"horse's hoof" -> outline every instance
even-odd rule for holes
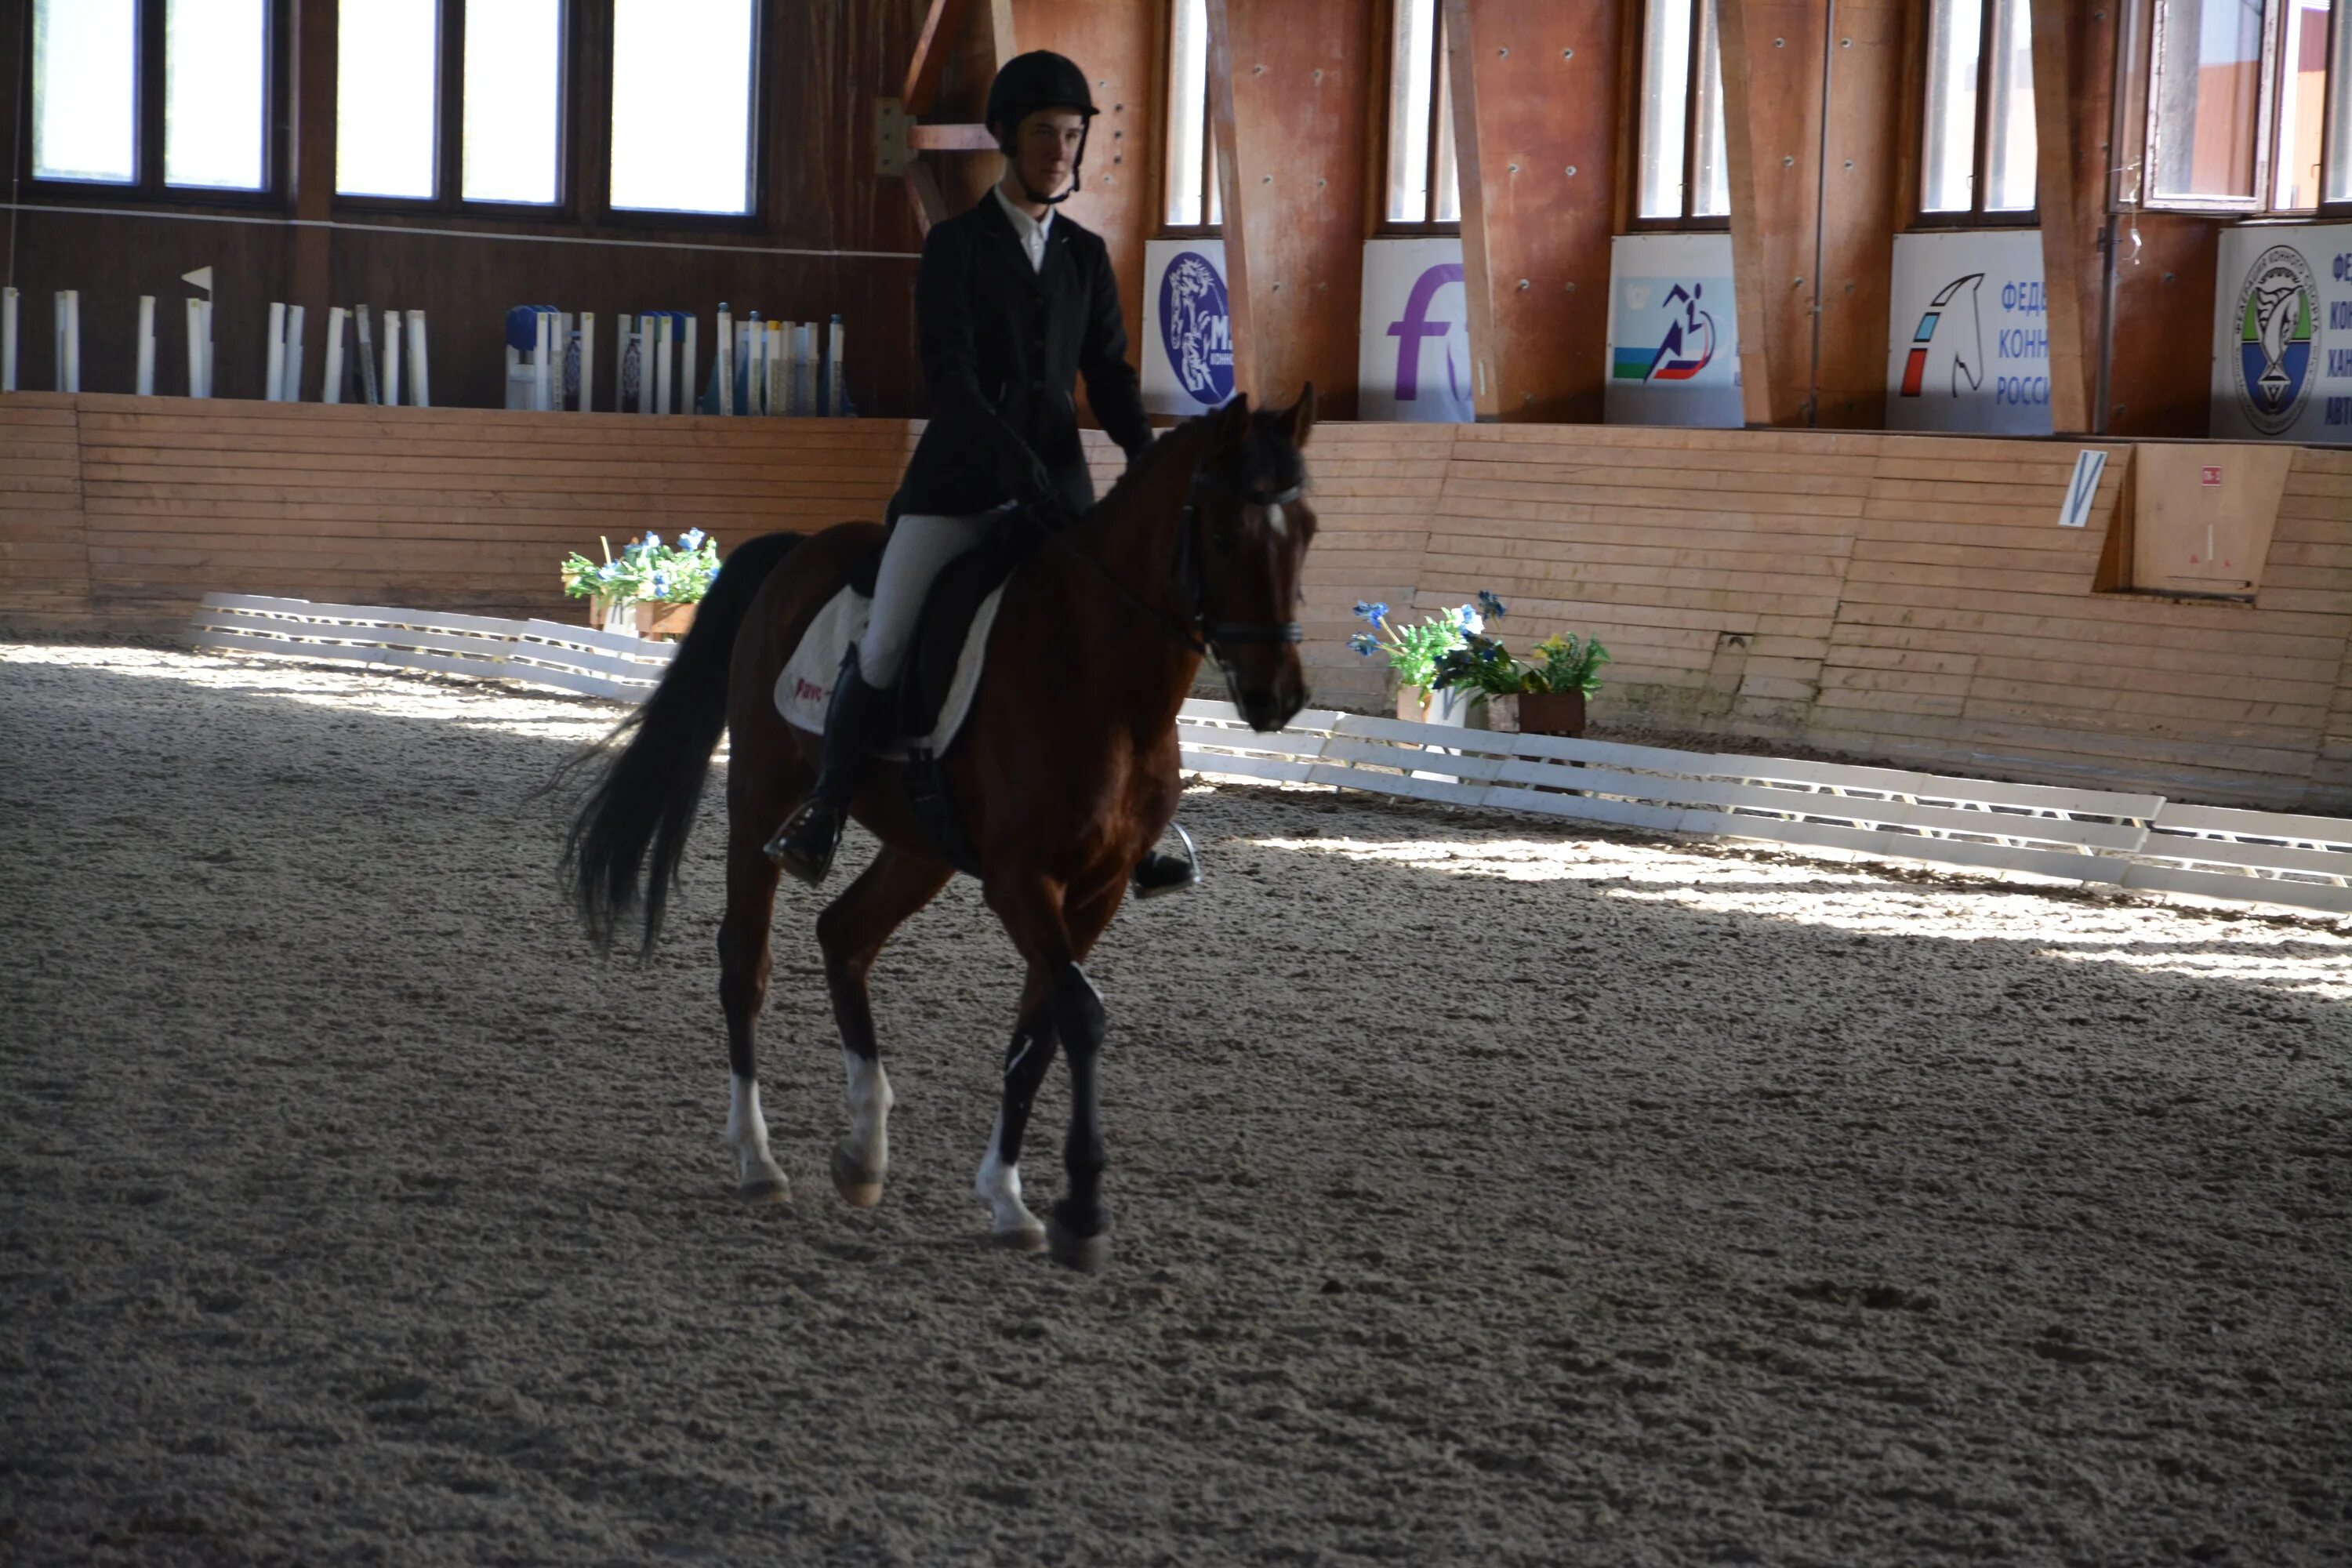
[[[764,1173],[743,1180],[735,1190],[735,1196],[744,1203],[786,1205],[790,1203],[790,1189],[788,1180],[782,1173]]]
[[[1090,1237],[1076,1237],[1064,1226],[1057,1212],[1049,1212],[1045,1228],[1048,1248],[1055,1262],[1083,1273],[1099,1273],[1108,1266],[1111,1249],[1109,1232],[1106,1230]]]
[[[852,1151],[846,1142],[836,1145],[831,1159],[831,1174],[838,1194],[845,1204],[855,1208],[872,1208],[881,1202],[886,1172],[869,1167]]]
[[[1025,1254],[1033,1254],[1047,1250],[1048,1234],[1045,1225],[1034,1223],[1028,1226],[992,1231],[990,1239],[992,1247]]]

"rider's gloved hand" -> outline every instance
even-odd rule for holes
[[[1014,500],[1046,515],[1057,515],[1064,508],[1059,491],[1044,462],[1028,447],[1010,443],[1000,451],[1000,478]]]

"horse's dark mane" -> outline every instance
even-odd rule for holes
[[[1250,412],[1251,438],[1244,449],[1248,459],[1246,479],[1255,487],[1276,491],[1299,483],[1304,474],[1301,454],[1286,437],[1283,413],[1257,407]],[[1135,489],[1154,482],[1173,451],[1183,445],[1176,437],[1205,425],[1213,415],[1191,416],[1160,432],[1143,454],[1132,462],[1097,507],[1131,500]]]

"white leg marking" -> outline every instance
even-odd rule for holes
[[[737,1157],[739,1193],[746,1196],[767,1191],[780,1197],[789,1191],[785,1175],[772,1156],[756,1080],[730,1074],[730,1105],[725,1138]]]
[[[1265,507],[1266,521],[1276,538],[1286,538],[1287,523],[1281,504],[1276,503]]]
[[[1003,1131],[1003,1115],[1001,1110],[974,1183],[975,1196],[991,1210],[992,1233],[997,1239],[1021,1245],[1043,1244],[1044,1226],[1023,1202],[1021,1180],[1016,1164],[1003,1162],[1000,1157]]]
[[[895,1100],[878,1059],[868,1059],[845,1048],[848,1103],[853,1123],[845,1146],[862,1168],[877,1173],[887,1169],[887,1118]]]

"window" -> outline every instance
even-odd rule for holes
[[[1394,0],[1384,219],[1391,226],[1430,226],[1459,225],[1459,185],[1449,72],[1445,63],[1444,21],[1440,0]]]
[[[273,0],[34,0],[31,175],[36,180],[141,187],[152,195],[168,188],[260,194],[269,185]],[[142,126],[161,124],[162,147],[142,146]]]
[[[1643,222],[1681,224],[1727,218],[1730,208],[1717,0],[1645,0],[1643,22],[1640,128],[1635,216]]]
[[[611,205],[617,210],[746,216],[752,212],[752,143],[755,30],[753,0],[616,0],[614,8],[611,148]]]
[[[1164,220],[1170,228],[1213,229],[1222,226],[1221,194],[1216,174],[1217,153],[1207,84],[1208,29],[1205,0],[1177,0],[1172,8]]]
[[[2038,144],[2036,136],[2029,0],[1932,0],[1929,16],[1920,212],[1923,216],[1950,220],[1982,218],[2009,223],[2029,222],[2036,208]]]
[[[340,195],[453,205],[474,203],[552,206],[561,202],[566,25],[565,0],[340,0],[338,38],[337,191]]]
[[[2153,0],[2146,164],[2147,205],[2203,210],[2299,212],[2352,200],[2352,133],[2346,112],[2352,88],[2351,2],[2326,0]]]

